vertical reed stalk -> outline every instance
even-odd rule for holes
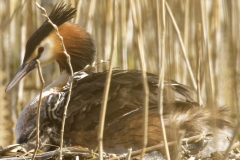
[[[143,144],[142,149],[141,158],[143,158],[145,154],[147,144],[148,132],[148,114],[149,96],[149,91],[147,79],[146,70],[146,64],[144,56],[145,56],[143,39],[143,35],[141,23],[141,16],[137,17],[140,13],[137,14],[136,7],[136,2],[135,4],[133,0],[131,0],[130,3],[132,13],[133,21],[135,29],[137,32],[137,37],[139,53],[141,70],[142,76],[143,86],[144,90],[143,92],[144,96],[143,105],[143,113],[144,117],[143,130]]]
[[[45,84],[44,77],[43,79],[42,72],[40,62],[38,59],[36,60],[37,64],[38,71],[40,82],[41,80],[41,86],[39,98],[38,103],[36,118],[36,143],[34,152],[32,156],[32,160],[34,160],[39,146],[40,141],[39,136],[40,128],[39,130],[40,126],[40,114],[41,104],[42,98],[42,94]]]
[[[157,25],[158,41],[158,45],[159,69],[159,73],[158,92],[158,103],[160,120],[162,132],[163,136],[164,144],[165,155],[167,160],[170,160],[170,156],[169,151],[167,138],[165,126],[163,116],[163,91],[164,87],[165,65],[165,26],[166,22],[165,17],[165,4],[164,6],[165,0],[162,0],[162,39],[159,37],[161,37],[160,34],[160,6],[159,1],[161,0],[158,0],[157,3]]]
[[[106,80],[104,89],[102,102],[100,114],[99,130],[98,134],[99,148],[99,159],[102,160],[103,160],[103,136],[105,120],[106,111],[108,99],[108,97],[110,85],[112,73],[112,66],[114,58],[115,53],[117,50],[117,33],[118,27],[117,23],[118,13],[118,0],[117,0],[115,1],[114,2],[114,22],[114,39],[112,52],[110,54],[109,68],[108,72],[106,76]]]

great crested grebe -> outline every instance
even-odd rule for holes
[[[94,62],[96,54],[95,44],[90,34],[80,27],[67,21],[74,17],[76,10],[60,1],[54,8],[49,17],[53,23],[57,25],[60,33],[63,38],[66,49],[71,58],[72,69],[75,73],[70,103],[68,109],[65,127],[64,140],[64,145],[79,145],[90,148],[94,148],[98,145],[97,134],[100,110],[106,75],[107,71],[94,73],[94,71],[80,72],[86,65],[90,65]],[[47,151],[51,147],[46,144],[59,145],[63,110],[68,92],[68,82],[70,70],[58,38],[52,26],[46,20],[42,25],[29,39],[26,45],[25,56],[21,67],[7,86],[6,90],[10,89],[19,81],[32,70],[36,68],[36,60],[39,60],[43,67],[54,61],[58,63],[62,74],[52,83],[44,89],[44,94],[41,109],[40,129],[41,149]],[[127,148],[141,149],[142,145],[142,125],[143,121],[142,108],[143,90],[140,71],[136,70],[113,70],[107,106],[104,139],[104,150],[107,152],[122,153],[127,151]],[[213,115],[208,107],[202,107],[191,98],[188,87],[173,80],[165,80],[164,93],[164,117],[167,136],[169,141],[175,140],[179,130],[185,130],[184,137],[188,137],[215,131],[213,140],[206,145],[203,143],[192,144],[192,148],[196,150],[205,150],[208,154],[215,150],[224,150],[227,146],[219,145],[220,141],[228,142],[227,137],[231,137],[232,124],[228,121],[225,108],[219,107]],[[18,143],[28,150],[34,148],[35,144],[36,112],[38,95],[33,100],[28,103],[19,116],[16,127],[16,138]],[[159,117],[157,105],[158,76],[147,72],[147,80],[149,87],[149,107],[148,146],[159,144],[163,141],[162,133],[159,121]],[[213,120],[217,125],[212,127]],[[167,92],[172,95],[168,96]]]

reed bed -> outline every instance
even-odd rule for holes
[[[173,79],[179,82],[187,85],[196,90],[196,100],[205,105],[213,109],[218,106],[224,105],[230,108],[232,117],[236,124],[239,124],[240,104],[240,55],[239,51],[240,47],[240,29],[239,25],[240,5],[240,1],[216,0],[200,1],[181,0],[168,0],[165,2],[154,0],[135,0],[131,1],[125,0],[66,0],[67,3],[75,6],[78,10],[77,17],[71,21],[85,28],[90,32],[95,40],[97,48],[97,62],[110,59],[111,52],[114,51],[114,58],[112,62],[112,66],[122,69],[142,69],[145,67],[147,72],[159,74],[163,62],[164,64],[164,77],[168,79]],[[8,1],[0,0],[0,34],[1,38],[0,45],[0,94],[0,106],[1,110],[0,115],[0,145],[4,146],[15,143],[14,134],[14,129],[17,118],[22,109],[32,97],[38,93],[41,86],[37,71],[34,71],[9,92],[5,93],[4,88],[13,76],[22,62],[25,50],[25,45],[27,40],[30,36],[42,23],[45,19],[40,11],[35,4],[35,1],[27,0],[12,0]],[[43,76],[47,84],[54,80],[60,73],[56,63],[43,70]],[[39,0],[35,0],[50,13],[57,1]],[[103,71],[108,69],[108,63],[103,63],[98,65],[98,71]],[[162,45],[164,41],[164,57],[163,55]],[[135,14],[138,25],[134,21]],[[166,61],[160,61],[162,57]],[[165,16],[161,15],[165,12]]]

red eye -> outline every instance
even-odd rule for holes
[[[42,53],[44,50],[44,48],[43,47],[39,47],[38,50],[38,54]]]

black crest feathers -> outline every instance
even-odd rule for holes
[[[62,24],[75,17],[76,11],[76,9],[71,7],[70,5],[67,5],[63,2],[65,1],[61,1],[55,5],[49,17],[54,24],[58,26],[59,26]],[[53,29],[52,25],[46,20],[42,25],[29,39],[26,45],[26,51],[23,63],[27,63],[26,62],[36,47],[43,39],[49,35],[49,34]]]
[[[49,17],[53,23],[57,25],[58,26],[59,26],[65,22],[75,17],[76,9],[71,7],[70,5],[67,5],[63,2],[65,1],[61,1],[57,4],[56,4],[54,8],[53,9],[53,10],[49,16]]]

